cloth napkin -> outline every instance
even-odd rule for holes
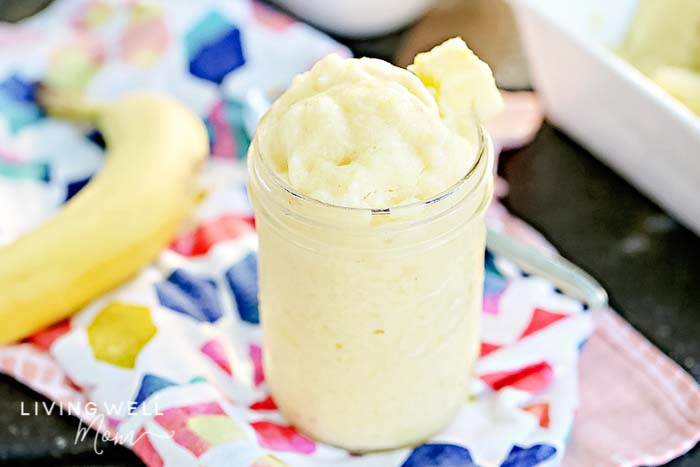
[[[611,308],[591,311],[595,330],[582,352],[579,364],[579,380],[580,402],[569,441],[561,465],[565,467],[623,467],[662,465],[683,454],[695,446],[700,439],[700,387],[685,371],[637,332]],[[488,212],[490,226],[506,232],[538,249],[545,255],[556,254],[555,250],[540,234],[517,218],[510,216],[502,206],[496,202]],[[527,121],[536,115],[537,104],[524,94],[520,92],[508,113],[518,112]],[[507,127],[515,121],[507,117],[497,123],[500,131],[509,131]],[[501,196],[507,192],[507,186],[501,186]],[[511,99],[506,98],[507,106]]]
[[[241,163],[256,116],[247,112],[246,102],[260,93],[272,99],[287,86],[291,78],[327,53],[348,51],[314,30],[260,4],[246,0],[153,3],[62,0],[22,24],[0,26],[0,228],[0,243],[9,242],[42,222],[86,184],[102,162],[100,135],[45,117],[32,98],[38,79],[100,99],[115,98],[131,89],[155,88],[175,95],[203,117],[210,132],[212,156],[202,179],[210,194],[199,207],[194,220],[155,261],[130,282],[87,306],[71,319],[48,329],[19,344],[0,348],[0,369],[71,410],[91,427],[108,434],[132,449],[147,465],[356,466],[556,465],[562,461],[578,400],[578,355],[592,331],[592,313],[542,278],[529,275],[507,259],[487,253],[481,353],[471,396],[450,426],[427,443],[411,449],[359,456],[316,442],[297,432],[278,412],[265,387],[257,310],[256,235],[245,188],[245,171]],[[609,451],[607,439],[591,439],[577,421],[571,457],[593,466],[589,443],[598,446],[594,454],[612,465],[631,465],[644,452],[660,463],[697,442],[697,419],[685,417],[686,424],[673,425],[676,438],[651,450],[637,438],[628,440],[623,451]],[[517,131],[512,116],[537,109],[531,98],[510,95],[510,119],[495,123],[492,131],[502,146],[515,146],[536,130],[536,124]],[[488,216],[491,226],[543,246],[541,237],[495,204]],[[663,406],[665,411],[648,416],[656,423],[674,407],[680,415],[698,408],[697,397]],[[592,375],[605,363],[607,350],[599,344]],[[659,386],[654,394],[670,399],[676,386]],[[629,412],[650,414],[639,397]],[[624,368],[632,375],[644,370],[631,359]],[[596,407],[608,414],[619,398]],[[584,406],[590,378],[584,373]],[[604,321],[592,340],[611,326]],[[698,394],[691,379],[685,393]],[[588,420],[600,419],[595,407]]]

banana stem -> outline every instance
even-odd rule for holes
[[[53,117],[78,121],[94,122],[102,109],[102,106],[92,103],[88,103],[81,97],[62,92],[43,85],[39,89],[37,95],[37,100],[49,115]]]

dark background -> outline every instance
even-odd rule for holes
[[[568,258],[594,275],[608,290],[612,306],[650,340],[691,374],[696,380],[700,379],[700,238],[678,224],[621,178],[556,129],[546,123],[531,146],[502,155],[498,171],[509,181],[510,191],[505,201],[506,207],[539,230]],[[28,408],[46,399],[6,376],[0,376],[0,465],[88,465],[121,466],[142,465],[136,456],[123,447],[97,443],[105,451],[101,456],[94,455],[92,435],[81,443],[73,444],[78,423],[75,418],[43,415],[21,418],[21,402]],[[375,39],[358,41],[339,40],[349,46],[357,56],[366,55],[392,60],[399,45],[412,30],[407,29]],[[48,4],[51,0],[0,0],[0,20],[15,21],[36,12]],[[696,447],[688,454],[668,464],[673,467],[700,466],[700,448]]]

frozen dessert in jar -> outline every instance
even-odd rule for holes
[[[299,430],[323,441],[355,451],[386,449],[420,442],[444,427],[468,396],[468,385],[477,355],[485,238],[484,211],[492,197],[492,148],[479,122],[492,117],[503,105],[489,68],[475,56],[461,39],[453,39],[417,57],[408,71],[375,59],[342,59],[334,54],[319,61],[311,70],[297,77],[260,123],[249,152],[250,191],[259,235],[259,274],[266,380],[278,407]]]

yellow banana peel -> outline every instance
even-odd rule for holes
[[[156,256],[171,240],[178,227],[192,210],[200,193],[197,188],[197,176],[208,155],[208,133],[199,118],[174,99],[155,93],[141,93],[127,96],[112,103],[91,106],[45,94],[48,113],[93,121],[101,131],[107,145],[107,159],[101,171],[49,221],[10,244],[0,248],[0,344],[17,341],[69,316],[93,299],[129,279]]]

